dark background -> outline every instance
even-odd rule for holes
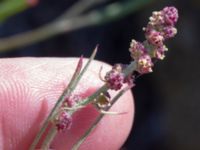
[[[100,44],[100,49],[97,56],[97,59],[113,64],[117,62],[128,63],[130,59],[128,50],[130,41],[133,38],[143,41],[144,36],[141,28],[145,26],[152,11],[161,9],[165,6],[169,6],[173,5],[179,9],[180,18],[177,26],[178,30],[178,35],[167,43],[169,51],[165,60],[156,64],[154,68],[154,73],[143,76],[137,79],[135,88],[133,89],[135,98],[136,110],[134,125],[131,133],[123,148],[129,150],[200,150],[200,87],[200,66],[200,42],[199,38],[200,32],[200,0],[172,0],[164,1],[156,0],[151,3],[131,14],[119,20],[99,26],[90,27],[57,36],[36,44],[18,49],[14,51],[0,53],[0,58],[30,56],[36,57],[40,56],[49,57],[67,57],[84,55],[89,56],[96,43]],[[65,11],[64,10],[72,5],[77,0],[41,0],[37,6],[27,10],[10,18],[5,22],[0,25],[0,37],[6,37],[18,33],[30,30],[36,28],[53,20]]]

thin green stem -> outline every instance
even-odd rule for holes
[[[72,150],[78,150],[81,145],[89,135],[96,127],[101,120],[104,116],[106,114],[100,114],[95,121],[91,126],[80,139],[79,139],[77,143],[76,142],[72,148]],[[124,93],[130,89],[130,87],[127,88],[125,88],[122,90],[113,98],[111,102],[111,106],[106,109],[107,112],[114,104]]]
[[[80,106],[78,105],[82,106],[83,105],[84,106],[91,102],[102,93],[103,93],[108,90],[108,88],[105,83],[103,86],[90,96],[85,99],[81,101],[76,105]]]
[[[71,80],[68,86],[64,91],[56,103],[54,107],[49,115],[45,121],[41,129],[34,140],[30,148],[30,150],[34,150],[41,138],[41,137],[47,128],[50,121],[54,115],[58,110],[62,104],[65,99],[65,97],[70,95],[71,93],[75,88],[83,75],[83,74],[87,69],[89,66],[89,65],[96,55],[97,51],[97,47],[96,47],[93,52],[90,58],[86,64],[82,71],[80,69],[76,69],[76,71],[72,77],[73,80]],[[49,135],[45,136],[48,138]],[[76,67],[79,67],[79,63],[78,66]]]
[[[77,77],[75,81],[73,83],[71,87],[74,88],[75,88],[82,77],[83,75],[87,70],[92,60],[94,60],[95,57],[98,49],[98,44],[93,51],[92,56],[91,54],[90,58],[80,73]]]
[[[96,128],[97,125],[104,115],[102,114],[100,115],[99,115],[97,119],[95,121],[91,126],[84,134],[78,141],[76,144],[75,143],[71,150],[78,150],[81,145],[92,131]]]
[[[65,97],[69,95],[72,91],[70,90],[68,90],[71,86],[73,83],[74,82],[71,82],[68,87],[67,89],[66,87],[66,89],[60,97],[54,107],[45,121],[42,127],[38,133],[32,144],[30,148],[30,150],[34,150],[41,138],[41,137],[46,130],[48,126],[50,119],[51,121],[52,115],[53,117],[55,112],[56,113],[61,105],[63,100],[64,100]]]
[[[52,142],[54,138],[57,133],[57,129],[54,127],[53,127],[49,130],[48,135],[48,137],[47,135],[41,147],[42,150],[49,150],[50,143]]]
[[[137,67],[136,64],[137,66],[136,61],[132,61],[123,71],[123,72],[125,75],[126,76],[130,75],[131,74],[136,70]]]
[[[91,126],[85,133],[78,141],[73,147],[72,150],[78,150],[78,149],[80,146],[85,140],[91,132],[95,129],[97,125],[101,120],[105,114],[100,114],[93,124]],[[106,85],[103,85],[101,88],[92,95],[86,99],[80,104],[85,105],[90,102],[102,92],[108,91],[106,90],[108,89]],[[136,62],[134,61],[132,61],[125,69],[123,72],[124,72],[125,76],[127,76],[133,73],[136,69]],[[111,102],[111,106],[106,109],[107,112],[114,104],[125,92],[131,88],[132,87],[127,87],[122,90],[113,98]]]

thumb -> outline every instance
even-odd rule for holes
[[[57,58],[16,58],[12,59],[0,59],[0,149],[5,150],[27,150],[33,141],[43,122],[51,110],[56,101],[70,80],[78,60],[74,58],[63,59]],[[111,111],[124,112],[129,112],[123,115],[109,116],[108,115],[103,118],[97,127],[86,140],[81,147],[81,150],[115,150],[120,148],[126,139],[131,129],[133,118],[133,98],[131,92],[129,91],[121,97],[117,103],[112,107]],[[98,112],[93,107],[89,106],[74,114],[73,117],[72,128],[64,133],[59,133],[52,144],[52,148],[57,150],[70,149],[75,142],[79,139],[90,126],[97,116]],[[88,96],[104,83],[98,79],[98,72],[101,65],[103,65],[105,71],[110,69],[111,67],[101,62],[94,61],[89,68],[81,80],[80,83],[76,89],[76,93],[84,96]]]

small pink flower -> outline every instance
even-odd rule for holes
[[[149,25],[154,26],[159,26],[163,24],[164,24],[165,20],[164,19],[163,13],[160,11],[155,11],[151,14],[153,15],[149,18]]]
[[[131,57],[136,60],[140,58],[140,57],[146,53],[146,50],[143,44],[135,40],[132,40],[130,46],[129,50],[131,54]]]
[[[175,27],[171,26],[167,26],[163,28],[163,35],[165,39],[171,38],[174,37],[177,33],[177,29]]]
[[[72,122],[72,118],[67,112],[63,111],[64,112],[61,112],[56,120],[56,126],[58,131],[65,131],[66,129],[70,129]]]
[[[110,89],[114,90],[118,90],[121,89],[122,85],[123,87],[124,79],[124,74],[122,72],[122,68],[120,64],[116,64],[118,65],[114,65],[111,71],[107,72],[107,74],[105,76],[105,81]]]
[[[151,58],[155,58],[158,59],[163,60],[165,56],[165,52],[168,50],[166,46],[164,45],[160,46],[155,47],[157,46],[151,47],[151,49],[149,51],[149,55]]]
[[[148,55],[144,55],[141,57],[140,58],[137,63],[137,71],[142,74],[153,72],[152,71],[153,64],[150,56]]]
[[[163,14],[165,19],[165,23],[169,25],[173,25],[172,26],[177,22],[178,18],[178,11],[175,7],[171,6],[172,7],[165,7],[162,11]]]
[[[150,29],[150,31],[146,33],[146,38],[149,42],[150,43],[153,45],[158,46],[162,46],[163,44],[164,38],[161,34],[161,33],[157,31],[152,29],[151,31]]]
[[[109,88],[113,90],[117,90],[121,89],[121,88],[123,85],[124,77],[123,73],[117,72],[119,71],[112,70],[106,74],[105,79],[107,84]]]
[[[158,49],[156,50],[154,56],[155,54],[154,58],[156,58],[162,60],[165,58],[165,55],[163,50]]]
[[[65,104],[67,104],[67,107],[72,107],[78,102],[82,99],[81,98],[80,96],[75,94],[71,94],[71,95],[65,98]]]

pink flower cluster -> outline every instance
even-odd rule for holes
[[[107,72],[107,74],[105,76],[105,81],[110,89],[114,90],[118,90],[121,89],[122,85],[123,87],[124,79],[124,74],[122,72],[122,66],[119,64],[115,64],[117,65],[114,65],[111,71]]]
[[[65,131],[66,129],[70,129],[72,123],[72,119],[71,115],[70,115],[66,112],[68,111],[62,110],[57,116],[55,120],[54,121],[54,122],[56,126],[58,131]],[[66,97],[62,107],[72,108],[74,106],[81,100],[81,97],[80,96],[75,94],[72,94]]]
[[[71,115],[70,115],[65,111],[63,111],[63,113],[62,111],[56,119],[55,123],[58,131],[65,131],[66,129],[70,129],[72,123],[72,119]]]
[[[64,104],[68,107],[72,107],[78,102],[82,99],[81,98],[80,96],[75,94],[71,94],[71,95],[65,98],[65,100]]]
[[[154,12],[150,18],[146,28],[144,28],[146,40],[142,43],[132,39],[129,50],[131,54],[131,57],[135,60],[136,64],[136,71],[137,71],[141,74],[148,73],[152,72],[153,63],[152,59],[162,59],[165,57],[164,52],[167,51],[167,47],[163,44],[166,39],[174,37],[177,32],[175,27],[174,26],[178,19],[178,12],[176,8],[174,7],[165,7],[163,10]],[[123,70],[123,66],[119,64],[113,66],[112,70],[108,72],[105,76],[104,80],[109,88],[109,89],[116,90],[120,90],[124,83],[126,83],[130,86],[133,86],[133,76],[129,77],[125,77],[125,76],[122,70]]]
[[[106,82],[108,87],[110,87],[108,88],[112,90],[116,90],[116,91],[121,89],[124,83],[125,85],[125,83],[129,85],[129,86],[133,86],[134,85],[133,80],[135,79],[131,76],[125,77],[124,73],[122,72],[124,67],[126,67],[121,64],[118,64],[114,65],[112,69],[110,70],[112,71],[107,72],[107,74],[105,76],[105,82]]]
[[[167,51],[168,50],[164,43],[165,40],[171,38],[175,36],[177,32],[176,28],[174,26],[178,19],[178,12],[176,8],[172,6],[173,7],[166,7],[162,10],[153,12],[151,18],[150,16],[149,21],[146,28],[143,28],[144,32],[145,30],[145,35],[146,39],[143,43],[133,40],[131,42],[129,50],[131,54],[131,56],[137,63],[137,71],[142,74],[152,72],[152,69],[153,65],[152,58],[156,59],[160,59],[162,60],[165,56],[165,51]]]

